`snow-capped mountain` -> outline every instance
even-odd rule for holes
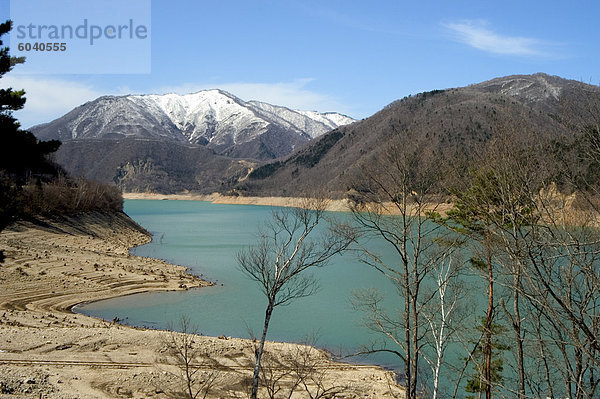
[[[31,131],[41,139],[56,139],[63,140],[142,138],[164,140],[204,145],[223,155],[264,159],[274,158],[290,153],[294,148],[339,126],[355,122],[352,118],[336,113],[320,113],[312,111],[298,111],[257,101],[244,101],[229,93],[219,90],[205,90],[191,94],[104,96],[80,106],[63,116],[49,123],[33,127]]]

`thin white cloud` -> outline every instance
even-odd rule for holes
[[[104,94],[87,85],[70,81],[58,79],[49,79],[15,75],[3,77],[1,81],[3,87],[11,87],[15,90],[25,89],[27,100],[24,109],[16,112],[15,117],[20,121],[22,126],[27,128],[40,123],[48,122],[64,114],[77,106],[94,99]]]
[[[503,35],[490,30],[488,22],[480,20],[467,20],[462,22],[446,23],[442,25],[449,31],[451,37],[455,40],[480,50],[494,54],[502,55],[523,56],[547,56],[551,55],[546,51],[550,44],[535,38]]]

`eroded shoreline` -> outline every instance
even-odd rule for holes
[[[77,398],[166,397],[177,387],[177,369],[166,356],[164,332],[123,326],[71,312],[71,308],[77,304],[141,292],[185,289],[209,285],[198,277],[188,274],[186,268],[155,259],[138,257],[129,254],[129,248],[148,242],[150,238],[124,215],[91,214],[59,222],[46,220],[41,223],[21,222],[0,234],[0,247],[6,251],[7,259],[0,269],[0,390],[12,391],[9,397]],[[195,337],[195,341],[208,352],[222,374],[222,382],[209,397],[229,397],[244,391],[243,381],[251,369],[254,348],[251,340]],[[391,397],[392,392],[401,392],[401,388],[394,384],[392,374],[374,366],[357,366],[330,362],[322,352],[314,350],[314,356],[329,369],[326,382],[333,383],[343,382],[349,389],[348,397]],[[299,351],[300,345],[269,342],[270,350],[288,357]]]

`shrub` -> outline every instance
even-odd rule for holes
[[[48,216],[53,215],[65,215],[89,211],[104,211],[117,212],[122,211],[123,200],[119,188],[81,178],[72,179],[66,178],[59,178],[51,182],[45,183],[30,184],[23,187],[22,198],[24,213],[31,216],[42,215]]]

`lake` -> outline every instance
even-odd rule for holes
[[[222,335],[245,338],[261,335],[266,300],[257,285],[237,268],[236,253],[242,249],[257,242],[258,228],[271,217],[273,208],[264,206],[215,204],[199,201],[125,200],[125,212],[154,235],[152,242],[131,250],[134,255],[158,258],[177,264],[189,266],[194,273],[216,283],[213,287],[189,290],[184,292],[154,292],[121,297],[78,306],[75,310],[84,314],[109,320],[117,317],[125,324],[162,329],[172,325],[176,326],[180,315],[188,315],[202,334],[213,336]],[[310,336],[318,336],[317,346],[336,352],[350,353],[380,337],[371,333],[362,323],[363,315],[352,308],[351,295],[354,290],[375,286],[391,300],[397,300],[396,288],[376,271],[362,264],[351,255],[335,256],[327,267],[314,269],[313,273],[318,280],[320,289],[315,295],[297,300],[289,305],[275,308],[267,339],[276,341],[303,342]],[[400,367],[399,359],[391,355],[379,355],[351,361],[375,363],[395,369]],[[349,217],[343,214],[333,214],[337,217]]]
[[[116,316],[126,324],[160,329],[175,326],[181,315],[187,315],[203,334],[214,336],[222,335],[245,338],[259,336],[262,329],[266,301],[258,285],[237,268],[236,254],[242,249],[256,243],[259,226],[270,219],[274,208],[263,206],[237,205],[222,205],[196,201],[127,200],[124,210],[137,222],[153,233],[153,242],[134,249],[136,255],[158,258],[174,263],[189,266],[193,272],[215,282],[216,286],[180,292],[158,292],[132,295],[78,306],[75,310],[88,315],[113,320]],[[333,259],[327,267],[312,270],[319,283],[320,290],[314,295],[275,309],[267,338],[275,341],[304,342],[308,336],[318,336],[317,346],[338,353],[354,353],[363,346],[382,339],[363,326],[363,314],[352,307],[351,296],[357,290],[373,287],[386,296],[386,309],[396,309],[402,306],[396,287],[375,270],[359,262],[353,255],[347,253]],[[457,341],[451,343],[444,359],[454,366],[444,366],[441,377],[441,397],[447,397],[458,380],[456,367],[462,367],[465,359],[480,332],[474,328],[484,313],[487,299],[485,281],[473,268],[468,268],[460,277],[466,288],[461,302],[464,307],[458,333],[464,345]],[[503,379],[508,389],[496,388],[500,394],[510,398],[511,387],[516,387],[515,360],[511,350],[498,355],[504,359]],[[390,354],[377,354],[369,357],[351,358],[352,362],[374,363],[400,371],[402,366],[398,358]],[[526,370],[534,374],[541,369],[538,357],[530,334],[525,342],[528,353]],[[365,244],[388,261],[395,259],[390,246],[386,246],[382,240],[372,240]],[[497,338],[510,343],[511,335],[506,318],[500,311],[495,320],[507,330]],[[561,369],[552,369],[552,378],[558,382],[553,391],[557,396],[565,396],[559,382]],[[425,386],[430,383],[430,372],[422,357],[423,362],[420,377]],[[464,378],[460,383],[459,397],[463,396],[467,376],[473,374],[473,365],[469,365]],[[511,294],[496,283],[496,297]],[[329,213],[329,217],[350,218],[348,213]],[[468,259],[470,252],[464,252],[462,258]],[[542,397],[547,396],[541,383]],[[555,352],[556,359],[560,359],[560,353]],[[387,347],[396,349],[392,343]]]

